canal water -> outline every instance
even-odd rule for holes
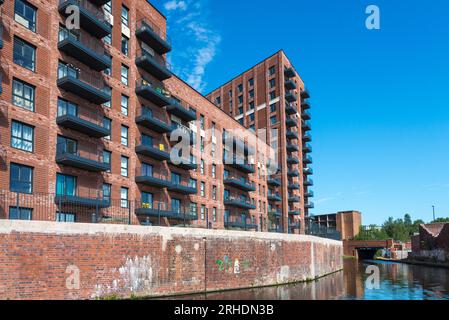
[[[215,293],[182,297],[177,299],[206,300],[441,300],[449,300],[449,269],[418,266],[397,263],[378,261],[367,261],[345,260],[343,271],[325,277],[313,282],[290,285]],[[378,270],[378,282],[372,282],[372,278],[368,278],[373,274],[371,270]]]

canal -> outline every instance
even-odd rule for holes
[[[313,282],[290,285],[215,293],[187,296],[175,299],[210,300],[337,300],[433,300],[438,299],[449,300],[449,269],[418,266],[397,263],[378,261],[367,261],[345,260],[343,271],[325,277]],[[366,286],[367,279],[372,273],[366,274],[367,268],[378,270],[379,280],[377,287],[371,288]]]

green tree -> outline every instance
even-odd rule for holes
[[[444,223],[449,222],[449,218],[439,218],[435,220],[431,223]]]

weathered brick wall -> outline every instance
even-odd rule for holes
[[[341,242],[307,236],[194,229],[166,228],[114,225],[78,224],[61,224],[50,222],[0,221],[0,299],[88,299],[111,296],[128,297],[132,295],[151,296],[262,286],[301,281],[326,275],[342,268],[342,246]]]

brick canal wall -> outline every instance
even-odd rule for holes
[[[317,278],[342,269],[342,243],[336,241],[307,236],[215,230],[88,224],[68,224],[49,222],[2,220],[0,224],[0,299],[90,299],[113,296],[125,297],[136,296],[157,296],[271,285],[302,281]]]

